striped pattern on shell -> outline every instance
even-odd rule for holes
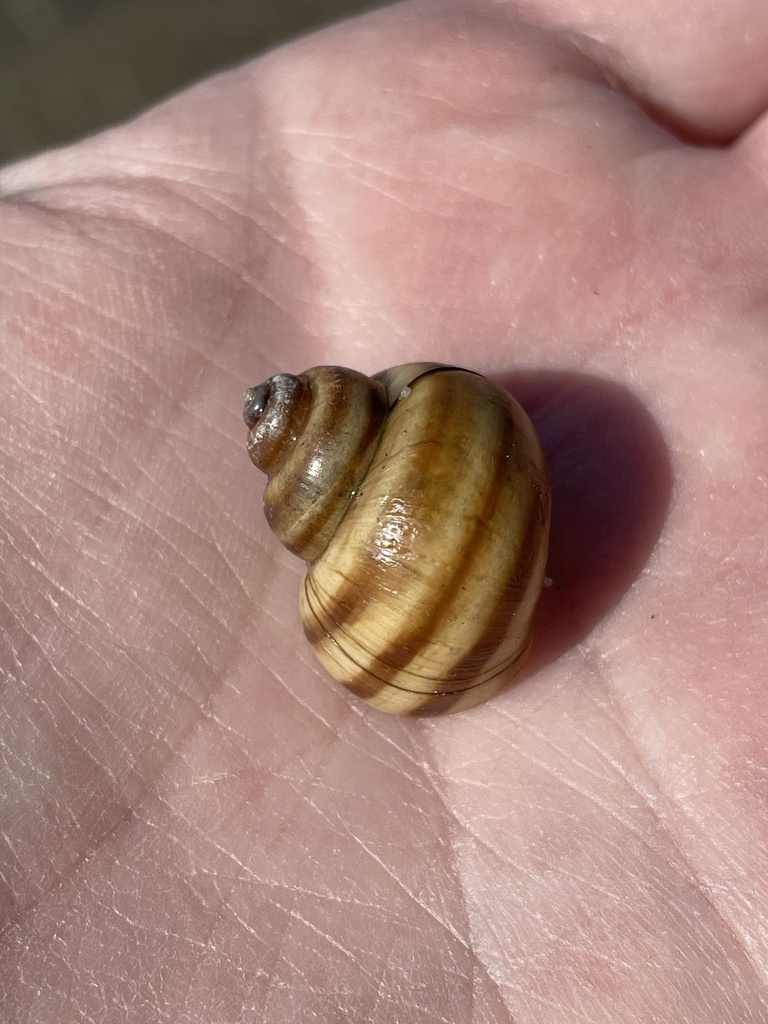
[[[547,551],[550,498],[544,459],[532,423],[511,396],[478,373],[434,364],[410,364],[370,377],[337,367],[318,367],[296,377],[281,374],[245,395],[252,461],[269,474],[264,510],[279,540],[310,563],[301,590],[301,614],[305,632],[322,664],[344,685],[379,709],[400,714],[431,715],[461,710],[485,701],[509,682],[523,662],[530,644],[533,614],[542,587]]]

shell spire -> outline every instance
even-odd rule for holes
[[[362,482],[375,451],[388,404],[384,386],[359,372],[339,367],[315,367],[300,375],[279,374],[246,392],[243,416],[249,428],[248,449],[252,461],[270,478],[264,496],[265,513],[270,526],[284,546],[308,562],[314,561],[325,549]]]

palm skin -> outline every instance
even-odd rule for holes
[[[125,127],[2,173],[2,412],[2,929],[1,989],[5,1021],[476,1023],[757,1022],[767,1019],[765,598],[766,592],[766,133],[768,19],[758,5],[729,6],[712,33],[712,13],[671,6],[664,15],[611,4],[528,4],[524,25],[503,6],[405,5],[341,26],[199,86]],[[471,365],[506,383],[530,409],[548,449],[555,498],[551,574],[528,674],[488,706],[438,721],[397,720],[355,704],[318,670],[300,636],[296,599],[301,566],[272,539],[260,513],[260,482],[248,463],[238,408],[243,388],[275,372],[335,361],[368,371],[417,358]]]

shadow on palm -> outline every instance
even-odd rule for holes
[[[547,457],[552,487],[552,523],[547,574],[553,581],[540,600],[531,655],[520,679],[524,679],[555,660],[582,640],[616,607],[650,560],[666,518],[672,490],[672,468],[661,432],[647,409],[629,389],[615,382],[590,375],[556,371],[535,371],[497,376],[496,381],[518,399],[534,422]],[[646,610],[649,624],[655,613],[651,606]]]

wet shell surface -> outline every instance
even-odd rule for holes
[[[352,692],[383,711],[409,715],[433,715],[466,709],[487,700],[510,681],[522,665],[530,644],[534,611],[543,584],[549,528],[550,498],[545,462],[533,425],[511,395],[480,374],[453,367],[421,363],[396,367],[371,377],[341,367],[317,367],[299,375],[279,374],[246,393],[244,417],[249,428],[248,449],[252,461],[269,476],[264,497],[266,518],[282,544],[309,563],[299,597],[305,634],[325,668]]]

